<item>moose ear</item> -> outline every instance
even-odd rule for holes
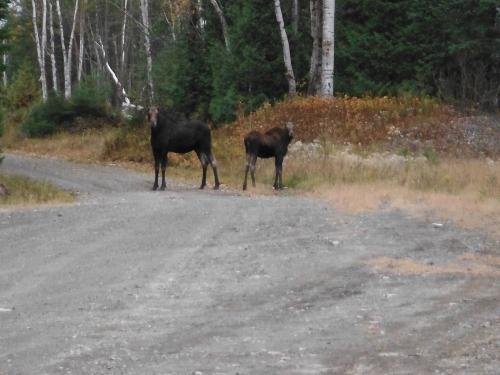
[[[286,128],[291,136],[292,134],[293,136],[293,131],[294,127],[293,123],[289,122],[286,123]]]

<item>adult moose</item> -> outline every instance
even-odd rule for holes
[[[212,166],[215,182],[214,189],[218,189],[220,185],[217,169],[216,161],[211,150],[211,132],[207,124],[199,121],[189,120],[184,119],[173,113],[157,107],[151,107],[148,112],[147,117],[148,122],[151,128],[151,145],[155,163],[155,181],[153,186],[153,190],[158,189],[158,182],[159,168],[161,163],[162,177],[161,191],[166,188],[165,174],[168,158],[168,153],[172,152],[184,154],[191,151],[195,151],[201,163],[203,172],[200,190],[206,186],[206,175],[208,164]]]
[[[251,173],[252,184],[255,188],[255,170],[257,157],[264,158],[275,157],[275,178],[273,187],[276,189],[283,189],[282,178],[282,166],[283,160],[287,152],[289,144],[293,138],[293,124],[289,122],[283,127],[276,127],[269,130],[263,134],[257,131],[252,131],[247,134],[244,139],[244,143],[246,152],[246,167],[243,188],[245,191],[247,187],[247,180],[249,169]]]

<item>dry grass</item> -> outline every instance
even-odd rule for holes
[[[296,124],[296,139],[306,142],[318,139],[321,146],[315,154],[291,152],[284,165],[284,183],[291,193],[308,194],[331,201],[339,208],[351,212],[371,210],[388,205],[409,211],[419,216],[453,220],[463,226],[482,229],[500,237],[500,164],[476,157],[467,159],[454,157],[453,145],[456,140],[456,113],[450,108],[430,99],[410,98],[342,98],[338,99],[296,98],[272,105],[266,105],[255,113],[241,117],[233,124],[213,131],[213,148],[219,165],[222,183],[232,188],[241,189],[244,169],[244,156],[243,137],[251,129],[265,130],[290,120]],[[47,139],[31,140],[20,139],[10,129],[4,137],[7,148],[11,151],[61,157],[71,160],[94,162],[110,162],[152,172],[152,160],[149,142],[149,130],[145,127],[132,130],[111,128],[85,131],[75,134],[60,134]],[[200,167],[195,155],[180,156],[173,154],[169,156],[169,176],[198,182],[200,176]],[[429,140],[437,148],[425,149],[426,157],[414,158],[411,151],[402,153],[408,157],[399,157],[393,153],[401,149],[392,148],[394,139],[400,141],[406,137],[418,138],[423,145]],[[250,189],[250,193],[272,193],[274,166],[273,160],[259,160],[257,167],[257,189]],[[392,154],[373,154],[378,150],[392,150]],[[414,157],[424,150],[415,150]],[[465,148],[459,152],[468,153]],[[445,150],[452,150],[451,155]]]
[[[460,274],[476,276],[496,277],[500,277],[500,257],[491,255],[480,255],[465,253],[453,261],[443,265],[425,264],[409,258],[398,259],[390,257],[382,257],[374,259],[369,263],[377,270],[383,272],[388,272],[400,274],[414,275],[425,274]]]
[[[0,197],[0,208],[15,206],[27,206],[43,204],[54,204],[69,203],[74,201],[74,196],[68,192],[57,188],[49,183],[41,181],[35,181],[25,177],[17,176],[0,175],[0,183],[6,186],[9,192],[8,195]]]
[[[115,137],[118,129],[110,128],[102,129],[90,129],[77,133],[59,133],[51,137],[45,138],[29,139],[20,137],[10,132],[5,138],[4,145],[7,150],[27,154],[45,156],[56,156],[67,160],[89,162],[97,162],[101,160],[101,155],[106,141]]]

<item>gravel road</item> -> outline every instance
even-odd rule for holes
[[[345,214],[320,201],[277,194],[273,196],[253,196],[230,192],[198,191],[195,186],[170,184],[166,192],[151,192],[152,177],[117,168],[83,165],[54,160],[7,155],[0,171],[40,178],[80,193],[76,204],[59,207],[0,210],[0,375],[29,374],[189,374],[500,374],[500,252],[498,243],[445,223],[441,227],[389,209],[357,216]]]

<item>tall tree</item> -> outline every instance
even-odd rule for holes
[[[322,40],[322,54],[321,77],[321,92],[322,96],[333,96],[334,92],[334,35],[335,13],[335,0],[323,0],[323,13]]]
[[[289,88],[289,95],[296,95],[296,82],[291,60],[290,48],[283,17],[280,2],[280,0],[275,0],[275,12],[280,31],[283,51],[283,57],[286,70],[286,77],[288,82]]]
[[[313,40],[310,61],[309,76],[309,81],[307,93],[310,95],[315,95],[320,91],[321,85],[321,74],[322,52],[321,48],[322,34],[322,0],[310,0],[310,33]]]
[[[64,76],[64,95],[67,100],[71,97],[72,89],[72,74],[71,76],[72,68],[73,43],[75,32],[76,23],[79,6],[79,0],[76,1],[74,8],[73,20],[72,25],[68,46],[66,49],[66,44],[64,36],[64,30],[63,19],[61,11],[60,1],[56,0],[56,5],[59,21],[60,34],[62,54],[63,54]]]
[[[230,49],[230,45],[227,22],[223,11],[221,6],[218,2],[217,0],[210,0],[211,3],[220,21],[222,29],[225,45],[227,50],[229,51]]]
[[[154,93],[152,73],[152,56],[150,38],[150,33],[149,10],[149,0],[140,0],[142,18],[144,38],[144,46],[146,54],[147,66],[147,82],[149,90],[149,101],[152,105],[154,98]]]
[[[38,28],[38,21],[37,10],[35,0],[32,0],[32,15],[33,27],[35,39],[37,54],[38,63],[40,71],[40,76],[39,80],[41,84],[42,90],[42,98],[45,102],[48,98],[48,94],[45,64],[45,56],[47,36],[46,29],[47,21],[46,23],[47,13],[47,9],[46,0],[42,0],[42,26],[41,24],[42,34],[40,39]]]
[[[58,80],[58,73],[56,60],[55,49],[55,37],[53,23],[53,7],[52,2],[53,1],[49,0],[49,20],[50,42],[50,48],[49,53],[51,62],[52,72],[52,83],[53,91],[57,94],[59,93]]]
[[[0,71],[2,74],[2,79],[4,87],[6,87],[8,83],[6,68],[7,62],[8,43],[7,45],[8,33],[7,24],[6,22],[9,4],[9,0],[0,0],[0,55],[2,56],[2,60],[0,63]]]

